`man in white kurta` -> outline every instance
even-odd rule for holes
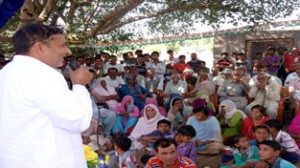
[[[266,113],[268,117],[274,119],[277,117],[278,107],[278,103],[280,99],[280,86],[276,80],[271,78],[271,75],[268,74],[264,72],[259,72],[257,76],[257,82],[252,86],[251,87],[249,92],[248,95],[250,98],[254,98],[254,101],[247,105],[245,109],[245,111],[249,116],[250,114],[251,108],[255,105],[262,105],[265,109],[266,107]]]
[[[55,28],[50,28],[47,26],[32,24],[24,27],[15,34],[13,38],[14,46],[16,53],[24,55],[16,55],[11,63],[1,70],[0,77],[0,168],[85,168],[87,167],[80,133],[88,128],[92,117],[92,107],[89,93],[84,85],[90,81],[92,76],[83,66],[69,73],[73,84],[73,91],[69,90],[66,82],[61,74],[54,69],[61,65],[63,57],[72,53],[65,44],[64,36]],[[27,41],[32,46],[22,46],[22,40]],[[50,37],[39,37],[40,34],[48,34]],[[24,32],[30,34],[31,36],[24,37]]]
[[[297,67],[296,72],[293,72],[288,75],[285,81],[284,87],[288,88],[289,91],[292,95],[292,97],[294,101],[296,100],[300,100],[300,67]]]

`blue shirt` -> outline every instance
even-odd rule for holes
[[[212,140],[221,142],[221,129],[218,120],[213,116],[208,117],[205,121],[200,121],[193,116],[189,118],[186,124],[187,125],[191,125],[196,131],[196,135],[195,139],[198,139],[202,141]]]
[[[270,167],[271,168],[296,168],[296,166],[289,162],[279,157],[278,157]]]

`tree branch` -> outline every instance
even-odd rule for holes
[[[38,22],[42,22],[46,21],[51,13],[57,2],[57,0],[48,0],[46,5],[43,10],[39,15],[38,18]]]
[[[74,17],[76,10],[78,7],[79,6],[75,3],[74,2],[73,0],[70,0],[70,5],[71,3],[67,18],[65,19],[66,23],[66,29],[67,33],[70,33],[71,26],[73,23]]]
[[[191,4],[183,6],[173,6],[169,8],[165,9],[162,10],[155,13],[149,13],[142,16],[137,16],[129,18],[126,20],[118,23],[111,26],[106,29],[99,30],[99,34],[107,34],[114,30],[123,26],[130,23],[145,19],[160,16],[165,14],[170,13],[181,10],[186,10],[199,9],[203,9],[212,8],[221,4],[217,3],[214,3],[212,4]]]
[[[18,26],[18,29],[24,25],[26,25],[27,24],[35,21],[36,15],[34,12],[33,8],[33,4],[32,4],[31,0],[25,0],[23,5],[21,9],[20,19],[21,21]]]
[[[95,16],[96,13],[98,13],[99,9],[100,0],[99,0],[95,6],[95,7],[86,21],[85,25],[86,23],[87,25],[90,21],[91,23],[91,21]]]
[[[87,27],[86,21],[87,19],[86,20],[84,13],[85,15],[85,11],[84,11],[82,6],[79,6],[79,10],[80,14],[78,16],[82,21],[83,27],[83,31],[86,31]]]
[[[100,29],[104,29],[102,27],[109,24],[110,23],[115,20],[125,15],[125,14],[133,9],[145,1],[143,0],[126,0],[123,5],[120,5],[115,8],[115,10],[103,16],[101,20],[100,19],[92,29],[91,31],[87,33],[87,36],[90,37],[95,37],[97,33]]]
[[[37,9],[37,12],[40,13],[43,11],[43,7],[41,3],[40,4],[39,0],[34,0],[33,3]]]
[[[65,23],[66,21],[66,17],[63,15],[62,14],[63,11],[65,10],[67,2],[68,2],[68,0],[64,0],[63,4],[62,5],[58,7],[53,9],[53,13],[54,13],[53,17],[52,17],[50,25],[54,26],[57,25],[57,21],[60,16],[62,20],[64,20]]]

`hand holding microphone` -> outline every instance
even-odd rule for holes
[[[77,61],[73,61],[69,63],[70,69],[71,67],[70,76],[73,85],[75,84],[79,84],[85,86],[90,83],[93,77],[92,73],[89,72],[85,67],[80,65]]]

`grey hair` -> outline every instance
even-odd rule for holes
[[[155,73],[155,69],[153,68],[149,68],[146,70],[149,70],[153,72],[154,73]]]
[[[264,75],[266,77],[271,77],[271,75],[269,73],[265,72],[260,72],[256,75],[258,76],[259,75]]]
[[[171,77],[172,78],[176,77],[180,78],[180,74],[176,72],[172,74]]]

